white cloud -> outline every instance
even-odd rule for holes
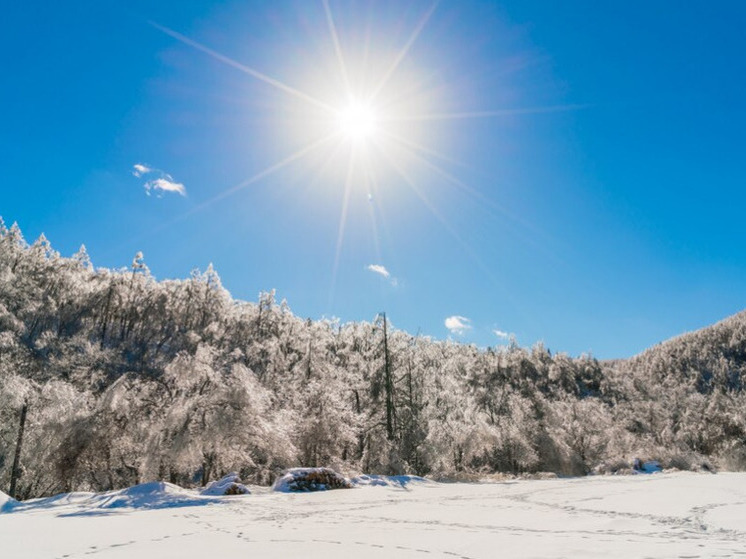
[[[453,334],[458,335],[463,335],[465,331],[471,329],[470,319],[462,316],[455,315],[445,318],[445,325]]]
[[[152,172],[152,169],[151,169],[147,166],[143,164],[138,163],[134,165],[133,166],[133,175],[137,177],[141,177],[145,174]]]
[[[187,195],[184,185],[165,178],[159,178],[146,182],[144,186],[149,195],[151,190],[155,191],[159,191],[159,193],[168,192],[175,192],[183,196]]]
[[[510,338],[511,334],[507,332],[499,330],[500,329],[496,329],[492,331],[497,337],[502,339],[506,339]]]
[[[398,281],[396,277],[392,277],[390,273],[385,266],[377,264],[371,264],[366,267],[366,269],[374,273],[379,275],[387,280],[394,287],[398,287]]]
[[[141,163],[137,163],[133,165],[132,174],[136,177],[140,178],[148,175],[156,177],[148,180],[143,185],[148,196],[154,190],[159,197],[168,192],[178,193],[182,196],[186,196],[186,190],[184,184],[176,182],[171,175],[159,169],[153,168]]]
[[[366,267],[368,270],[380,275],[387,279],[390,278],[390,272],[382,265],[372,264]]]

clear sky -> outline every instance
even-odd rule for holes
[[[82,1],[66,3],[30,0],[5,4],[0,22],[0,164],[0,214],[8,224],[17,222],[30,242],[43,232],[64,256],[85,244],[96,266],[123,267],[140,250],[156,278],[182,278],[212,262],[232,296],[250,301],[271,288],[301,317],[368,320],[385,310],[395,326],[410,332],[489,346],[506,343],[507,334],[528,346],[541,339],[551,350],[609,358],[629,356],[671,336],[710,324],[743,308],[746,285],[746,35],[744,2],[443,1],[276,1],[210,2]]]

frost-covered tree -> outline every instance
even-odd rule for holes
[[[565,474],[619,469],[636,457],[657,459],[670,466],[696,468],[703,464],[746,469],[746,311],[708,328],[675,338],[626,361],[600,362],[590,356],[571,357],[538,344],[528,350],[514,343],[496,350],[411,336],[381,316],[369,323],[300,319],[272,291],[260,294],[257,303],[234,300],[211,265],[181,280],[156,280],[139,253],[130,265],[117,270],[94,268],[83,246],[71,259],[60,256],[43,235],[29,245],[16,224],[6,227],[0,219],[0,487],[6,490],[14,476],[17,494],[23,498],[74,489],[104,490],[155,479],[169,479],[186,484],[205,483],[231,470],[239,470],[248,481],[267,483],[283,468],[294,465],[331,465],[350,472],[462,474],[550,470]]]

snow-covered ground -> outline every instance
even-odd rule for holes
[[[0,494],[0,557],[11,559],[40,558],[127,558],[152,559],[301,557],[306,558],[429,557],[464,558],[562,557],[645,558],[746,557],[746,473],[697,474],[680,473],[611,477],[514,481],[484,484],[439,484],[414,480],[401,484],[372,484],[353,489],[301,494],[279,493],[251,486],[251,494],[225,497],[203,495],[164,484],[152,484],[102,495],[79,493],[23,503],[2,503],[4,495]]]

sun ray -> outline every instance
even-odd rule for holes
[[[319,182],[329,168],[332,162],[338,157],[340,152],[344,146],[344,142],[338,141],[334,146],[331,151],[318,168],[312,179],[305,188],[306,191],[311,191],[318,187]]]
[[[322,138],[300,149],[289,156],[257,173],[250,178],[243,181],[221,192],[198,205],[191,208],[178,216],[151,229],[147,232],[128,241],[144,239],[171,226],[176,224],[201,211],[212,204],[233,194],[239,190],[245,188],[278,171],[303,157],[315,149],[337,137],[336,133]]]
[[[349,201],[352,184],[352,179],[354,168],[354,154],[351,153],[349,158],[344,191],[343,200],[337,237],[335,250],[335,254],[332,272],[332,280],[330,290],[329,303],[330,311],[332,310],[336,288],[336,283],[344,235],[346,224]]]
[[[352,102],[352,89],[338,36],[336,27],[329,4],[328,0],[323,0],[323,3],[330,34],[333,42],[335,51],[340,67],[341,74],[345,84],[346,92],[348,98],[348,102]]]
[[[397,172],[433,215],[482,271],[496,284],[500,285],[500,283],[470,245],[463,240],[456,230],[438,210],[416,183],[403,168],[399,165],[386,153],[382,152],[389,162],[393,169]]]
[[[491,208],[494,212],[502,217],[507,218],[529,233],[520,233],[517,227],[513,229],[514,233],[527,243],[537,248],[549,258],[557,262],[561,262],[554,252],[548,249],[546,245],[552,243],[553,239],[535,225],[508,211],[502,206],[482,193],[451,174],[441,167],[425,157],[420,156],[416,151],[421,148],[416,144],[392,134],[388,134],[391,140],[399,142],[410,150],[411,156],[450,183],[482,203],[486,207]],[[541,241],[533,237],[542,237]],[[429,152],[425,148],[425,153]]]
[[[373,193],[377,190],[375,186],[375,180],[372,166],[369,155],[366,151],[363,155],[362,162],[363,172],[368,199],[367,205],[372,228],[374,249],[376,258],[378,262],[382,262],[382,253],[381,249],[374,202],[375,198]]]
[[[458,167],[467,168],[467,165],[438,151],[432,149],[412,140],[407,139],[404,137],[389,130],[382,129],[380,134],[395,142],[396,142],[413,151],[421,153],[449,164]]]
[[[371,93],[369,97],[369,102],[374,101],[378,95],[385,86],[419,36],[437,7],[439,2],[435,0],[416,26],[413,32],[407,42],[398,54],[389,68],[381,80]]]
[[[433,145],[417,135],[421,128],[407,123],[474,120],[528,114],[550,113],[582,109],[589,105],[567,105],[528,107],[512,109],[448,111],[430,104],[431,92],[427,87],[433,76],[424,81],[404,74],[416,42],[424,40],[423,32],[433,19],[440,0],[430,0],[416,19],[402,46],[395,48],[380,67],[374,54],[378,43],[374,41],[369,27],[362,41],[362,60],[358,51],[345,51],[341,39],[345,38],[344,18],[335,20],[331,0],[321,0],[323,15],[319,9],[319,28],[329,57],[326,75],[313,78],[300,89],[246,65],[167,27],[150,21],[152,26],[170,37],[218,61],[270,86],[271,92],[279,92],[308,105],[307,119],[298,122],[298,132],[307,138],[312,133],[317,139],[251,177],[221,192],[192,208],[174,221],[183,219],[299,161],[326,144],[326,148],[316,153],[308,169],[306,186],[311,192],[327,174],[338,182],[344,181],[339,219],[335,243],[328,305],[333,309],[347,235],[358,225],[352,221],[355,212],[354,197],[362,192],[368,196],[367,211],[369,215],[372,240],[366,242],[368,250],[373,249],[378,262],[383,262],[382,253],[394,239],[394,230],[389,231],[385,202],[377,203],[377,191],[384,188],[384,179],[392,178],[415,195],[463,251],[496,286],[504,287],[462,235],[461,228],[449,222],[450,215],[433,197],[433,193],[423,182],[424,173],[439,184],[440,191],[451,195],[457,190],[461,199],[477,201],[480,208],[487,211],[490,219],[499,218],[514,222],[509,228],[537,245],[543,241],[532,229],[482,192],[452,174],[454,169],[466,167],[463,163],[433,149]]]
[[[425,121],[451,120],[466,119],[473,119],[530,114],[539,114],[571,111],[585,109],[591,105],[585,104],[569,104],[567,105],[562,105],[542,107],[530,107],[526,108],[494,110],[450,113],[436,113],[417,115],[390,116],[382,120],[390,122]]]
[[[290,86],[278,80],[236,61],[169,28],[152,21],[149,21],[150,25],[183,43],[209,55],[217,60],[237,69],[278,89],[290,95],[297,97],[325,110],[334,113],[336,109],[335,108],[304,92]]]
[[[417,196],[434,216],[444,225],[449,232],[461,243],[463,242],[454,229],[441,214],[434,205],[411,177],[381,146],[378,146],[379,151],[389,164],[402,178],[409,187]]]
[[[309,153],[338,136],[337,134],[331,134],[321,138],[302,148],[278,162],[270,166],[242,182],[221,192],[192,209],[186,214],[190,215],[217,201],[225,198],[274,173],[307,155]]]
[[[403,147],[408,150],[411,156],[415,158],[421,163],[434,171],[449,182],[473,197],[491,205],[498,207],[488,198],[484,194],[455,177],[427,158],[418,154],[423,153],[432,157],[442,158],[449,163],[456,164],[454,161],[422,146],[414,142],[409,141],[394,133],[388,132],[385,134],[391,141],[399,143]]]

